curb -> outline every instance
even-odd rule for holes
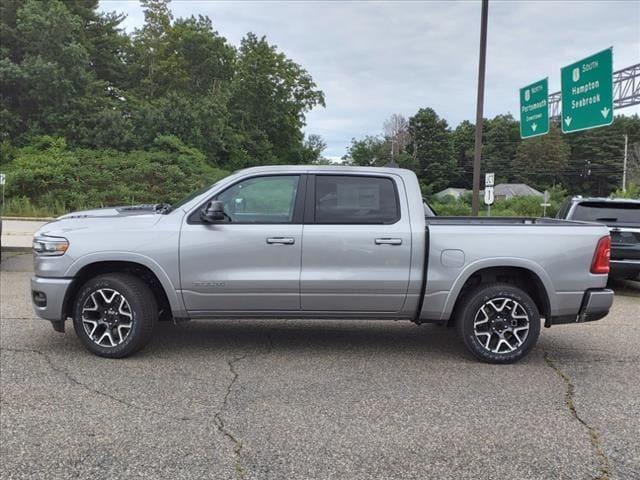
[[[28,247],[18,246],[3,246],[0,248],[0,252],[5,253],[5,252],[32,253],[32,248]]]
[[[2,216],[2,220],[21,221],[50,221],[55,220],[55,217],[18,217]]]

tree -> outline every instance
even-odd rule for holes
[[[623,165],[624,147],[624,135],[628,134],[631,156],[631,172],[634,172],[633,144],[640,143],[640,118],[635,115],[630,117],[617,116],[611,126],[574,133],[565,136],[567,143],[570,147],[571,151],[568,170],[564,178],[565,183],[572,193],[587,195],[608,195],[617,188],[621,186]]]
[[[411,142],[409,146],[409,151],[414,157],[418,166],[418,176],[431,186],[436,191],[446,187],[456,174],[449,128],[446,120],[440,118],[432,108],[421,108],[409,121],[409,129],[411,137]]]
[[[360,140],[352,139],[350,145],[347,150],[347,155],[342,159],[349,164],[359,166],[382,166],[388,163],[391,159],[391,145],[389,141],[378,136],[367,136]]]
[[[384,137],[390,141],[393,154],[394,157],[406,151],[406,149],[410,141],[409,127],[409,123],[405,117],[399,114],[392,114],[383,124]]]
[[[458,176],[452,181],[452,185],[461,188],[472,188],[472,179],[475,141],[475,125],[467,120],[463,120],[451,134],[453,154]]]
[[[250,164],[273,163],[299,163],[301,159],[298,153],[303,137],[301,130],[305,123],[305,114],[318,104],[324,106],[324,94],[319,90],[308,72],[267,42],[265,37],[259,38],[250,32],[242,39],[236,64],[236,69],[231,88],[230,111],[230,121],[234,129],[246,132],[242,142],[242,148],[247,154],[244,160]]]
[[[102,111],[113,107],[115,102],[110,83],[118,80],[121,72],[116,68],[121,40],[117,25],[122,18],[116,15],[97,13],[97,2],[83,3],[76,1],[65,3],[55,0],[44,2],[29,0],[22,2],[2,2],[0,13],[0,55],[0,136],[21,142],[27,135],[50,134],[65,135],[71,142],[84,143],[90,135],[96,116]]]
[[[547,135],[537,137],[525,140],[518,145],[513,166],[516,179],[539,189],[549,188],[562,180],[568,164],[570,149],[563,139],[558,126],[552,124]]]
[[[502,182],[513,180],[515,172],[512,167],[516,155],[516,151],[521,142],[518,123],[510,113],[506,115],[498,115],[492,119],[485,121],[482,155],[483,165],[483,170],[487,172],[494,172],[496,175],[496,182]]]
[[[321,153],[326,149],[327,145],[323,138],[319,135],[315,134],[310,134],[305,140],[303,145],[302,152],[303,159],[300,163],[305,164],[317,164],[324,161]]]
[[[169,6],[170,0],[140,0],[144,10],[145,25],[134,32],[132,48],[133,65],[138,78],[139,86],[146,98],[152,98],[158,94],[157,89],[171,78],[170,72],[176,59],[169,47],[169,38],[171,27],[172,16]]]

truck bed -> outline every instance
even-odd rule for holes
[[[435,217],[425,217],[426,226],[433,225],[477,225],[498,226],[529,225],[562,226],[578,226],[582,225],[587,226],[592,225],[588,223],[551,218],[521,217],[471,217],[449,216],[439,216]]]

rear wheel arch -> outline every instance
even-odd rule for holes
[[[529,295],[536,305],[541,316],[546,319],[550,317],[552,309],[550,299],[545,284],[537,273],[532,270],[525,267],[515,266],[497,266],[493,267],[488,267],[477,270],[470,274],[460,289],[449,318],[449,324],[455,321],[457,311],[465,298],[472,294],[481,286],[493,283],[507,283],[515,286],[521,289]]]

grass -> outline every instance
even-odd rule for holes
[[[2,211],[2,217],[55,217],[67,213],[72,210],[64,202],[54,201],[51,203],[43,206],[34,204],[28,197],[15,197],[6,199]],[[73,210],[78,210],[77,208],[73,208]]]

